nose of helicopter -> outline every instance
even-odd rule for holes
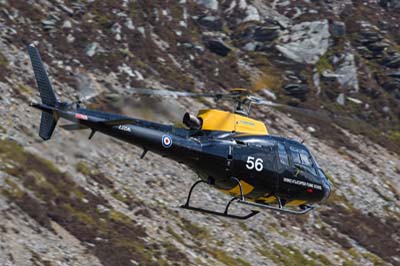
[[[323,187],[323,196],[322,201],[326,201],[329,197],[331,192],[331,188],[329,183],[330,182],[327,181],[323,182],[322,189]]]

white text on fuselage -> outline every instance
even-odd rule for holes
[[[319,185],[311,183],[305,181],[292,179],[284,177],[283,181],[287,183],[293,184],[306,187],[313,188],[318,190],[322,190],[322,187]]]
[[[123,125],[119,125],[118,128],[120,130],[128,132],[131,132],[131,128],[129,126]]]

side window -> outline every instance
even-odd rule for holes
[[[291,149],[291,152],[293,160],[294,163],[297,164],[301,164],[300,154],[297,152],[293,151],[292,147]]]
[[[284,145],[280,143],[278,143],[278,150],[280,163],[284,165],[288,166],[289,164],[288,154],[287,153]]]

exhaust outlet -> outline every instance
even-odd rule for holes
[[[200,130],[202,126],[202,122],[201,119],[200,119],[195,116],[190,114],[191,113],[186,112],[183,118],[183,122],[189,129],[196,130]]]

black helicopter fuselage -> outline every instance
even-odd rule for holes
[[[330,192],[329,184],[325,176],[311,156],[306,147],[298,142],[284,138],[266,135],[262,136],[231,132],[225,132],[184,129],[114,114],[74,107],[64,104],[58,103],[54,106],[49,106],[45,104],[33,104],[32,106],[48,113],[57,118],[61,117],[74,123],[69,130],[83,129],[87,128],[92,130],[91,138],[97,131],[144,149],[143,158],[147,150],[189,166],[194,171],[204,180],[214,187],[232,195],[238,195],[237,183],[231,178],[234,177],[242,182],[244,196],[251,201],[267,203],[273,197],[278,197],[282,200],[283,204],[292,202],[309,203],[319,202],[327,198]],[[307,164],[302,163],[301,159],[307,160]]]

